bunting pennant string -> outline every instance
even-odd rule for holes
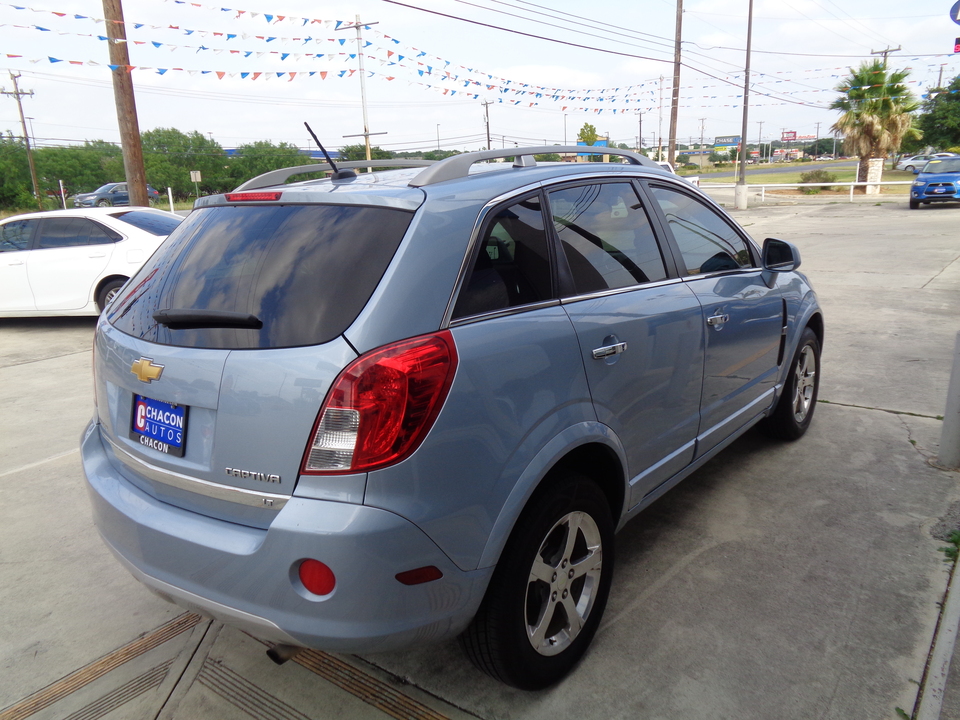
[[[364,26],[378,41],[364,40],[363,57],[395,72],[403,71],[413,78],[409,83],[437,91],[448,97],[458,96],[476,99],[493,95],[501,103],[537,107],[544,101],[573,104],[563,106],[564,111],[630,113],[649,111],[660,106],[657,98],[662,80],[652,79],[626,86],[598,89],[564,89],[547,87],[500,77],[457,64],[413,47],[404,47],[400,41],[369,26]],[[255,50],[168,43],[157,40],[112,40],[148,50],[189,51],[195,54],[225,54],[245,58],[267,56],[288,65],[301,63],[305,60],[348,63],[359,55],[344,51],[349,40],[342,37],[292,37],[193,29],[171,24],[165,26],[126,22],[127,30],[173,31],[186,36],[211,37],[221,41],[252,40],[274,45],[279,49]],[[773,101],[779,96],[838,91],[834,87],[820,88],[805,85],[806,81],[829,79],[838,80],[847,76],[843,67],[756,74],[750,91]],[[271,14],[209,6],[184,0],[162,0],[173,4],[228,13],[231,20],[262,18],[269,24],[291,23],[298,27],[315,26],[319,29],[338,29],[345,21]],[[289,83],[299,76],[314,77],[318,70],[297,70],[242,72],[200,70],[188,72],[246,79],[285,77]],[[0,3],[1,6],[101,24],[107,22],[101,18]],[[6,27],[63,35],[74,35],[112,42],[105,35],[63,32],[39,25],[0,25]],[[724,77],[725,84],[703,85],[682,85],[681,90],[697,93],[720,87],[729,88],[729,82],[742,82],[743,73],[731,73]],[[742,94],[683,94],[682,101],[738,99]],[[335,52],[302,52],[308,44],[334,46]],[[98,65],[91,61],[65,61],[48,56],[49,62],[66,62],[73,65]],[[785,90],[773,86],[797,82],[805,89]],[[380,77],[392,82],[397,76],[368,71],[367,77]],[[333,72],[336,77],[353,77],[357,69]],[[164,76],[169,70],[184,71],[180,68],[158,68],[156,73]],[[131,65],[124,69],[155,70],[151,67]],[[790,76],[803,72],[803,84]],[[924,80],[908,80],[905,84],[923,85]],[[282,48],[298,42],[297,50]],[[327,71],[319,71],[322,79],[326,79]],[[716,102],[698,107],[717,107]],[[666,87],[672,86],[668,77]],[[940,67],[931,63],[928,68]]]
[[[4,53],[8,59],[22,59],[32,64],[47,62],[51,64],[63,63],[82,66],[105,67],[113,71],[120,70],[131,74],[134,70],[144,72],[151,71],[162,77],[171,72],[196,76],[213,75],[219,80],[230,78],[255,81],[261,78],[265,81],[282,79],[286,82],[300,81],[311,78],[327,79],[352,77],[358,70],[348,69],[335,72],[323,71],[247,71],[195,70],[178,67],[167,67],[161,68],[142,66],[105,64],[90,60],[86,61],[71,60],[49,56],[45,58],[26,58],[20,54]],[[561,106],[559,110],[570,113],[618,114],[655,111],[658,106],[657,99],[651,98],[630,108],[602,107],[573,103]],[[414,81],[408,81],[409,86],[417,86],[451,98],[458,95],[464,99],[477,100],[480,93],[463,92],[447,87]],[[536,108],[542,104],[538,101],[533,101],[503,97],[496,99],[499,104]],[[718,107],[739,108],[740,103],[698,105],[685,103],[680,106],[685,109]],[[758,107],[784,106],[787,102],[777,102],[775,98],[769,98],[769,102],[754,103]],[[378,77],[386,81],[395,81],[397,77],[368,70],[370,77]],[[954,93],[959,91],[944,91]]]

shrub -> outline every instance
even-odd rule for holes
[[[837,176],[822,169],[817,169],[800,174],[800,183],[828,183],[837,181]],[[816,194],[823,190],[832,190],[830,186],[821,187],[801,188],[802,192],[806,194]]]

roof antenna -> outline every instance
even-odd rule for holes
[[[339,170],[307,122],[303,122],[306,128],[317,144],[333,171],[331,178],[333,180],[341,179],[356,178],[357,174],[354,170],[350,169]]]

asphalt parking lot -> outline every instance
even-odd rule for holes
[[[0,500],[6,510],[0,544],[0,720],[27,718],[460,718],[609,718],[864,719],[913,717],[951,570],[934,535],[960,518],[960,474],[936,469],[927,462],[936,456],[954,341],[960,326],[960,207],[932,206],[909,212],[905,202],[820,202],[753,208],[733,214],[759,240],[771,235],[796,243],[825,311],[826,330],[819,406],[810,432],[797,443],[781,444],[751,432],[639,516],[618,535],[616,576],[603,624],[583,664],[565,682],[544,692],[526,693],[506,688],[477,673],[453,643],[394,654],[357,657],[311,652],[276,667],[253,638],[165,603],[135,582],[102,545],[92,524],[77,451],[78,437],[92,414],[91,349],[94,318],[0,319]],[[942,718],[960,717],[960,687],[946,691]]]

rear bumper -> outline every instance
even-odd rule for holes
[[[261,639],[339,652],[379,652],[446,639],[459,633],[473,617],[486,589],[492,569],[461,572],[420,529],[392,512],[360,505],[292,497],[267,529],[249,527],[198,514],[156,499],[128,482],[110,460],[96,423],[91,423],[82,437],[81,454],[96,524],[106,544],[140,582],[170,601],[242,628]],[[323,597],[313,596],[301,586],[296,573],[300,560],[312,557],[329,565],[338,580],[334,591]],[[437,566],[443,573],[441,580],[406,587],[394,578],[397,573],[429,565]]]

